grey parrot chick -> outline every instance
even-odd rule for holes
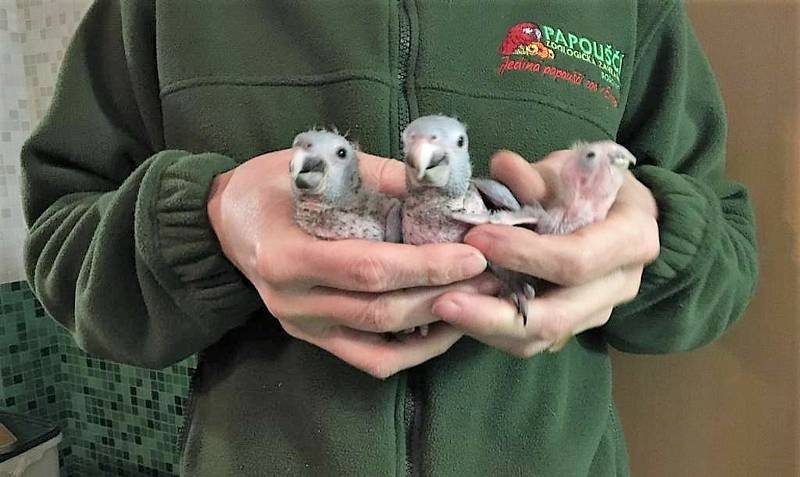
[[[415,245],[444,242],[461,242],[472,225],[461,218],[466,217],[504,217],[517,223],[536,222],[541,212],[541,207],[534,203],[523,208],[510,191],[501,183],[488,179],[471,179],[471,168],[466,127],[456,119],[444,116],[423,116],[409,124],[402,135],[406,167],[406,176],[408,195],[403,205],[403,242]],[[516,280],[516,274],[491,265],[491,269],[504,285],[503,294],[509,294],[525,320],[527,319],[527,298],[533,297],[533,288],[524,280]],[[491,211],[495,209],[502,209],[496,214]]]
[[[297,135],[293,142],[294,155],[290,163],[290,171],[295,210],[295,221],[304,231],[316,237],[329,240],[350,239],[362,239],[378,241],[401,242],[400,201],[363,187],[359,173],[357,152],[353,144],[337,133],[323,130],[310,130]]]
[[[471,179],[472,173],[466,127],[456,119],[444,116],[423,116],[410,123],[402,133],[408,195],[403,204],[403,242],[418,245],[430,243],[461,242],[471,226],[452,217],[453,213],[481,214],[489,211],[476,184]]]

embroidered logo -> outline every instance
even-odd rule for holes
[[[564,81],[602,95],[614,108],[618,107],[619,103],[617,96],[620,89],[624,54],[611,44],[598,42],[591,38],[542,24],[524,22],[513,25],[507,32],[497,51],[502,57],[502,61],[497,70],[498,75],[502,76],[510,71],[521,71],[548,76],[557,81]],[[560,53],[596,67],[600,76],[599,80],[589,78],[583,72],[574,70],[570,71],[558,67],[554,64],[544,64],[556,58]]]
[[[536,24],[532,23],[520,23],[510,28],[500,47],[500,53],[503,55],[510,55],[514,54],[519,55],[536,56],[543,59],[550,59],[554,58],[554,52],[542,43],[542,32]]]
[[[564,33],[561,29],[543,25],[543,42],[548,46],[559,52],[563,52],[567,55],[598,67],[601,71],[601,79],[617,89],[621,86],[620,79],[622,72],[623,61],[625,55],[611,44],[599,42],[589,37],[568,32]]]

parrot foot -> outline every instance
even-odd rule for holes
[[[527,326],[528,312],[528,300],[535,298],[535,289],[530,283],[524,283],[517,289],[512,291],[511,296],[511,300],[518,312],[522,316],[523,322],[523,326]]]
[[[424,324],[417,327],[408,328],[396,333],[397,337],[402,339],[405,336],[414,334],[418,329],[420,336],[425,337],[429,334],[429,324]]]

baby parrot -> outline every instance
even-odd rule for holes
[[[636,164],[636,158],[625,147],[610,140],[589,143],[580,142],[571,147],[572,155],[564,164],[559,175],[559,186],[556,198],[539,220],[535,230],[541,234],[569,234],[586,225],[605,219],[624,181],[628,167]]]
[[[358,158],[354,145],[337,133],[324,130],[310,130],[297,135],[293,142],[294,154],[290,164],[291,183],[295,202],[295,222],[306,232],[316,237],[329,240],[348,239],[364,239],[378,241],[401,242],[400,201],[363,187],[359,173]]]
[[[429,243],[461,242],[472,225],[453,218],[454,214],[466,214],[498,218],[502,215],[489,214],[491,209],[500,208],[507,210],[495,214],[506,214],[518,221],[525,222],[527,218],[534,220],[540,210],[537,203],[523,208],[510,191],[499,182],[488,179],[472,179],[466,127],[456,119],[445,116],[423,116],[410,123],[402,134],[408,195],[403,204],[403,242],[417,245]]]
[[[456,214],[457,219],[473,225],[491,223],[512,225],[527,224],[536,224],[535,231],[541,234],[569,234],[586,225],[605,219],[624,181],[629,165],[635,165],[637,159],[626,148],[613,141],[606,140],[590,143],[578,142],[571,149],[571,155],[564,163],[559,174],[555,197],[547,207],[531,220],[502,212],[488,212],[480,214]]]
[[[416,245],[443,242],[461,242],[472,225],[457,218],[463,215],[467,217],[491,217],[496,220],[502,217],[519,223],[536,222],[542,210],[538,204],[521,206],[511,192],[499,182],[488,179],[471,179],[471,168],[466,127],[456,119],[444,116],[423,116],[407,125],[402,136],[405,158],[408,195],[403,204],[403,242]],[[527,320],[527,298],[532,297],[533,289],[525,280],[508,280],[514,275],[509,272],[489,265],[504,285],[503,294],[509,294],[523,317]],[[492,214],[491,209],[505,209]]]
[[[613,141],[607,140],[589,143],[578,142],[571,149],[571,155],[564,163],[559,173],[555,199],[537,216],[535,231],[541,234],[569,234],[586,225],[605,219],[625,179],[626,172],[630,165],[635,165],[636,159],[630,151]],[[535,222],[522,220],[495,213],[461,214],[457,218],[471,224],[495,223],[512,225]],[[551,351],[556,351],[565,345],[569,337],[551,346]],[[516,274],[512,279],[536,280],[534,278],[523,274]]]

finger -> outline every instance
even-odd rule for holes
[[[532,309],[538,306],[537,300],[531,300],[528,307],[529,315],[527,326],[524,324],[516,309],[508,300],[480,295],[472,295],[457,292],[444,295],[437,300],[433,306],[433,312],[443,320],[472,337],[488,345],[519,357],[527,358],[543,351],[556,341],[559,335],[544,326],[531,318]]]
[[[475,248],[462,244],[433,244],[417,246],[358,240],[325,241],[321,240],[299,240],[292,244],[285,244],[284,253],[276,257],[269,257],[272,262],[272,279],[283,284],[303,287],[322,286],[352,291],[381,292],[416,287],[445,285],[477,276],[486,269],[486,260]]]
[[[557,196],[560,182],[559,175],[563,164],[570,156],[570,150],[559,150],[551,153],[541,160],[531,164],[525,159],[512,151],[500,151],[493,156],[491,164],[491,173],[493,177],[506,185],[522,203],[542,202],[546,203]]]
[[[531,356],[573,335],[606,323],[614,306],[633,298],[638,290],[641,268],[635,267],[628,269],[620,270],[581,286],[554,289],[528,301],[528,324],[524,325],[514,306],[508,300],[457,292],[445,294],[435,300],[431,310],[435,315],[478,340],[520,356]]]
[[[571,234],[565,235],[542,235],[523,228],[498,225],[483,225],[472,228],[463,241],[479,249],[488,260],[502,267],[536,276],[561,285],[577,285],[605,275],[622,266],[650,263],[658,254],[659,247],[657,223],[651,217],[623,210],[615,210],[605,220],[588,225]]]
[[[414,288],[379,294],[351,292],[328,288],[315,288],[307,293],[288,297],[273,299],[270,308],[274,315],[286,320],[316,320],[330,324],[331,322],[357,330],[375,332],[397,332],[440,320],[431,313],[432,302],[443,293],[454,291],[469,293],[496,294],[499,289],[499,282],[489,273],[483,273],[478,277],[449,286]]]
[[[655,219],[658,219],[658,209],[656,201],[651,192],[646,186],[636,179],[632,173],[628,171],[625,176],[623,184],[618,192],[615,202],[611,209],[623,207],[634,207],[644,213]]]
[[[526,338],[527,332],[516,309],[508,299],[459,292],[445,293],[433,302],[432,313],[441,319],[462,330],[467,334],[485,342],[485,340],[501,339],[506,340],[511,338],[521,340]]]
[[[511,151],[501,150],[493,155],[490,166],[492,177],[507,186],[518,200],[523,203],[532,203],[542,201],[548,194],[546,183],[540,172],[521,156]]]
[[[604,276],[579,286],[557,288],[544,293],[539,299],[543,308],[539,310],[546,315],[562,315],[566,329],[575,334],[603,325],[610,315],[604,312],[612,309],[616,306],[631,300],[637,295],[640,286],[642,266],[632,266],[618,269]]]
[[[384,158],[368,154],[361,152],[359,155],[359,168],[362,179],[367,186],[390,196],[397,197],[403,196],[406,192],[405,167],[403,163],[397,160]]]
[[[384,379],[400,371],[415,366],[443,353],[462,337],[463,332],[443,323],[437,323],[432,325],[427,336],[411,335],[400,341],[388,340],[377,334],[338,327],[321,339],[313,339],[312,343],[326,350],[355,367],[364,371],[377,378]]]

